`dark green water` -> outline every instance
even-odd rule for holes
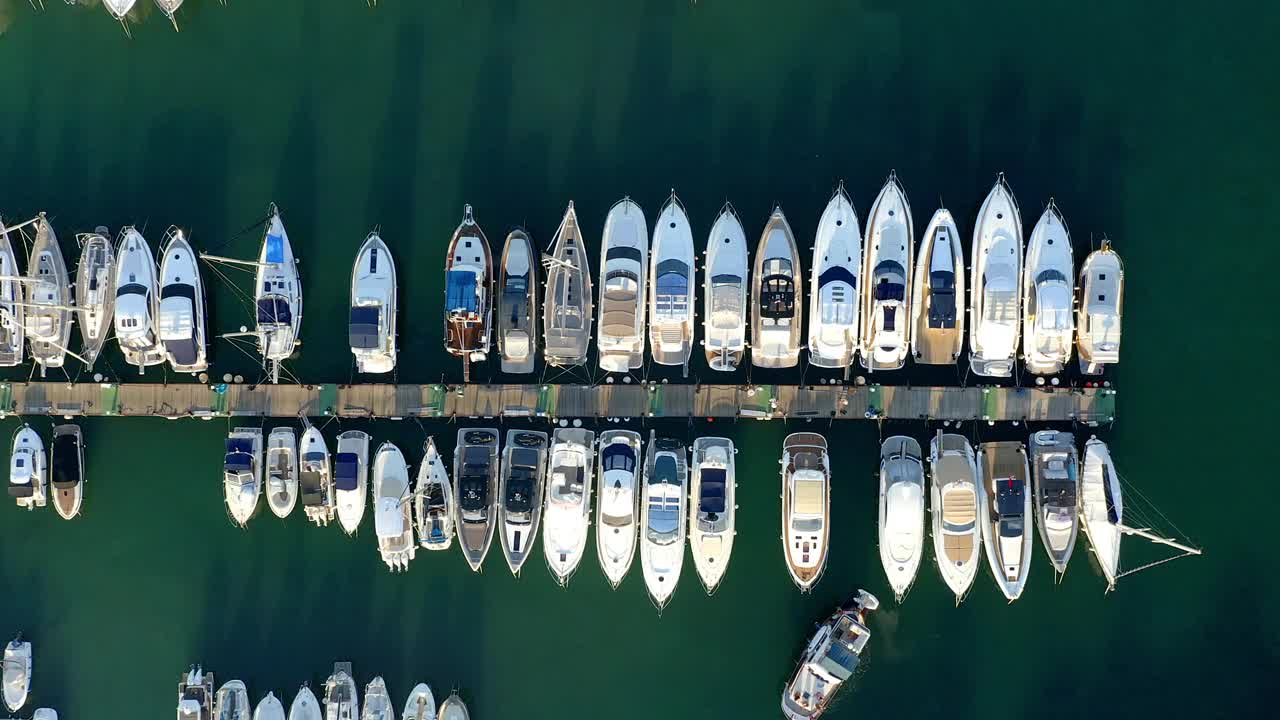
[[[1050,195],[1067,214],[1079,251],[1106,232],[1126,259],[1129,287],[1118,424],[1105,432],[1123,473],[1208,552],[1128,578],[1107,598],[1082,546],[1058,587],[1038,546],[1025,596],[1007,606],[984,569],[965,605],[955,608],[929,557],[903,606],[893,604],[876,555],[874,465],[880,433],[932,434],[922,423],[840,425],[829,430],[837,472],[831,564],[815,594],[800,596],[785,573],[779,548],[776,460],[784,433],[818,424],[661,425],[677,437],[726,432],[741,446],[739,537],[728,576],[716,597],[703,596],[689,561],[678,593],[660,620],[647,602],[637,569],[612,593],[589,556],[567,592],[557,589],[537,557],[515,581],[495,552],[479,576],[456,553],[418,557],[407,576],[390,576],[379,561],[368,523],[357,540],[262,512],[244,532],[233,530],[223,512],[218,461],[226,422],[84,421],[90,482],[84,518],[67,524],[48,512],[0,511],[0,635],[22,629],[37,649],[32,707],[50,705],[72,720],[170,717],[178,674],[192,662],[290,700],[300,682],[321,683],[334,660],[352,659],[360,684],[383,674],[398,705],[413,684],[427,680],[441,697],[456,685],[479,717],[776,717],[780,688],[813,621],[860,585],[882,596],[867,669],[830,716],[942,717],[1209,716],[1262,716],[1278,670],[1280,580],[1264,531],[1274,527],[1266,425],[1275,391],[1264,383],[1277,348],[1270,265],[1279,260],[1266,220],[1277,212],[1277,11],[1262,3],[1080,6],[1075,3],[958,4],[699,2],[606,3],[400,3],[188,1],[179,35],[150,7],[127,41],[99,7],[32,10],[21,0],[0,4],[0,213],[15,219],[47,209],[70,254],[74,232],[136,222],[154,244],[170,222],[191,228],[196,245],[244,256],[254,252],[267,202],[279,203],[302,267],[306,299],[302,352],[290,367],[307,382],[347,382],[352,364],[342,326],[352,254],[371,226],[380,225],[401,269],[401,381],[460,380],[460,368],[441,352],[441,259],[466,201],[495,244],[517,223],[545,243],[571,198],[594,242],[610,203],[629,192],[651,215],[675,186],[702,237],[723,200],[733,200],[752,240],[776,201],[800,237],[809,238],[836,181],[844,179],[863,214],[891,167],[902,177],[921,227],[941,197],[966,232],[997,171],[1008,173],[1029,230]],[[450,452],[453,424],[343,423],[398,442],[416,464],[425,428]],[[225,332],[248,318],[234,294],[209,276],[216,298],[212,320]],[[254,372],[254,364],[226,343],[214,347],[215,372]],[[1020,436],[1023,428],[964,428],[980,439]],[[114,377],[126,368],[113,350],[101,368]]]

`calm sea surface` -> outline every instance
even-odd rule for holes
[[[937,428],[920,423],[662,423],[656,429],[679,438],[726,433],[740,445],[739,534],[727,578],[715,597],[704,596],[688,560],[678,593],[660,619],[649,605],[637,567],[618,592],[609,591],[591,552],[567,591],[556,587],[538,556],[513,580],[496,550],[477,576],[456,552],[418,556],[407,575],[391,576],[379,561],[368,518],[358,538],[261,512],[245,532],[233,529],[223,510],[219,462],[226,421],[84,420],[89,483],[84,516],[74,522],[0,507],[0,636],[22,630],[37,648],[32,707],[51,705],[71,720],[172,717],[177,677],[191,662],[289,700],[303,681],[318,687],[336,660],[352,660],[359,684],[384,675],[398,707],[414,683],[428,681],[441,697],[457,686],[478,718],[770,718],[811,623],[860,586],[882,597],[866,668],[831,717],[1186,717],[1263,715],[1278,664],[1280,581],[1267,533],[1275,527],[1271,368],[1257,364],[1279,352],[1274,316],[1276,247],[1268,220],[1280,213],[1277,11],[1268,4],[1031,3],[743,2],[389,2],[186,2],[180,35],[144,0],[128,41],[101,9],[0,0],[0,214],[16,220],[47,210],[73,265],[75,232],[137,223],[155,245],[172,222],[190,228],[196,246],[245,257],[256,252],[268,202],[279,203],[301,266],[306,296],[302,351],[288,367],[308,383],[352,380],[344,326],[351,261],[359,242],[376,225],[397,256],[401,296],[400,382],[460,381],[461,367],[441,351],[442,256],[466,202],[496,247],[515,224],[545,244],[571,198],[594,244],[610,203],[629,193],[652,216],[673,187],[688,208],[700,246],[721,203],[733,201],[753,242],[775,202],[807,248],[822,208],[842,178],[863,216],[891,168],[903,179],[920,229],[940,201],[955,213],[965,236],[996,173],[1006,171],[1029,231],[1050,196],[1063,208],[1081,258],[1106,233],[1127,262],[1126,327],[1118,423],[1103,430],[1122,472],[1207,553],[1127,578],[1109,597],[1082,544],[1058,586],[1038,542],[1026,594],[1008,606],[984,568],[969,599],[957,609],[927,554],[917,585],[901,606],[893,602],[876,552],[875,461],[879,438],[903,432],[925,441]],[[776,461],[784,434],[801,429],[826,431],[836,467],[830,569],[812,596],[796,592],[781,561]],[[451,454],[457,426],[439,422],[331,422],[325,434],[358,428],[401,445],[416,466],[427,433]],[[243,303],[211,272],[213,326],[224,333],[250,321]],[[255,362],[224,340],[213,346],[214,371],[259,376]],[[960,382],[948,368],[886,376],[884,382]],[[1024,427],[964,427],[975,440],[1025,437]],[[98,365],[110,378],[136,379],[113,347]],[[1134,542],[1133,563],[1159,556]],[[753,378],[796,382],[799,372]],[[478,379],[501,378],[488,362]]]

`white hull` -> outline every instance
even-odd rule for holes
[[[446,550],[452,545],[456,510],[452,486],[446,467],[435,446],[433,439],[429,438],[424,445],[424,456],[418,472],[414,496],[415,516],[420,545],[425,549],[435,551]]]
[[[1118,363],[1122,328],[1123,266],[1120,256],[1112,250],[1109,243],[1104,240],[1102,248],[1089,254],[1081,269],[1079,282],[1080,296],[1077,306],[1077,338],[1081,367],[1088,374],[1100,374],[1105,366]]]
[[[114,317],[115,335],[126,362],[139,368],[139,373],[144,368],[162,363],[167,359],[159,338],[157,325],[159,289],[156,264],[151,249],[142,235],[131,226],[122,229],[117,249],[117,261],[115,283],[116,296]]]
[[[594,462],[594,432],[578,429],[557,429],[554,434],[547,463],[546,489],[542,537],[544,554],[549,568],[560,585],[566,585],[580,564],[586,548],[591,506],[591,493]]]
[[[96,233],[79,236],[82,248],[76,276],[76,312],[82,344],[80,353],[87,365],[91,367],[103,348],[112,325],[115,296],[115,274],[116,260],[113,244],[104,235]],[[0,267],[0,272],[5,276],[16,275],[16,271],[9,266]]]
[[[748,250],[744,231],[740,221],[732,207],[726,204],[714,223],[709,234],[703,277],[704,325],[704,349],[707,361],[713,371],[736,371],[746,349],[746,334],[747,302],[749,293],[748,264]]]
[[[548,455],[548,438],[545,433],[519,430],[508,431],[503,451],[499,491],[499,513],[500,537],[505,559],[513,575],[518,577],[533,548],[540,524],[544,494],[542,490]]]
[[[963,347],[965,324],[965,277],[964,256],[959,233],[951,213],[940,208],[933,216],[925,230],[916,260],[911,295],[911,340],[914,359],[921,364],[954,364],[958,358]]]
[[[971,369],[978,375],[992,377],[1008,377],[1013,374],[1020,333],[1020,298],[1019,285],[1023,263],[1023,235],[1019,210],[1010,189],[1001,175],[983,202],[974,229],[970,284],[970,331],[969,336]]]
[[[323,720],[320,704],[313,692],[307,687],[303,685],[299,690],[290,706],[288,720]]]
[[[675,591],[680,577],[684,557],[686,530],[686,507],[688,499],[688,471],[684,447],[677,442],[668,440],[657,441],[651,433],[642,485],[640,537],[640,560],[646,587],[651,599],[660,610],[669,602]]]
[[[809,592],[820,579],[827,565],[830,524],[830,503],[831,471],[826,439],[821,435],[810,433],[792,433],[785,438],[781,466],[782,498],[781,504],[784,558],[793,581],[802,592]]]
[[[732,441],[726,438],[700,437],[693,443],[693,467],[689,503],[688,533],[691,552],[695,567],[704,588],[708,594],[714,593],[724,577],[731,555],[736,528],[736,484],[735,449]]]
[[[365,688],[363,713],[360,720],[393,720],[394,711],[384,681],[381,677],[376,677]]]
[[[217,692],[214,711],[214,716],[220,720],[251,720],[251,709],[246,688],[243,682],[239,680],[231,680],[224,684]]]
[[[637,432],[611,430],[600,434],[596,474],[598,481],[596,515],[596,538],[598,559],[602,570],[611,586],[616,589],[625,577],[633,562],[638,539],[639,505],[639,482],[641,471],[641,438]]]
[[[924,541],[924,475],[919,444],[912,438],[895,435],[882,443],[880,466],[880,483],[878,511],[879,551],[883,569],[899,603],[913,584],[922,558]]]
[[[537,300],[537,265],[531,239],[522,229],[512,230],[506,239],[500,264],[497,331],[501,368],[504,373],[531,373],[534,369],[538,346],[536,325],[539,306]]]
[[[263,484],[263,439],[261,428],[237,427],[230,434],[226,442],[226,454],[224,462],[224,501],[229,515],[237,526],[244,527],[256,513]]]
[[[286,518],[295,508],[298,495],[298,448],[296,434],[292,428],[279,427],[272,430],[268,438],[266,460],[267,479],[264,488],[270,509],[279,518]]]
[[[160,299],[158,305],[159,338],[169,362],[176,372],[199,373],[208,368],[207,354],[204,287],[199,272],[197,258],[180,228],[172,227],[167,231],[160,270]]]
[[[354,535],[362,522],[367,504],[370,448],[370,435],[360,431],[345,431],[337,437],[336,455],[334,459],[334,480],[336,512],[340,524],[346,534]]]
[[[42,439],[37,432],[25,423],[14,435],[10,460],[9,495],[14,498],[18,507],[30,510],[47,505],[48,475],[47,457]]]
[[[24,357],[25,341],[23,301],[24,297],[17,260],[7,229],[0,219],[0,367],[10,367],[22,364]],[[112,297],[109,286],[113,283],[109,272],[102,292],[108,297]],[[103,246],[109,250],[111,244],[102,238]],[[105,334],[106,322],[100,330]]]
[[[68,309],[71,296],[66,266],[53,228],[42,215],[37,223],[36,239],[31,249],[27,267],[27,282],[24,287],[27,306],[22,314],[25,342],[32,359],[40,366],[42,378],[47,369],[64,367],[74,313]]]
[[[1071,358],[1074,337],[1074,318],[1073,314],[1075,273],[1071,240],[1068,230],[1055,204],[1051,201],[1032,231],[1029,241],[1022,280],[1022,328],[1025,362],[1028,371],[1034,374],[1046,375],[1060,373]]]
[[[543,298],[544,354],[547,364],[559,367],[576,366],[585,364],[592,332],[594,302],[588,257],[573,203],[571,201],[557,231],[548,259],[543,261],[547,268]]]
[[[272,382],[278,381],[278,364],[293,355],[298,343],[302,313],[302,289],[298,269],[287,234],[279,214],[273,206],[271,216],[267,224],[259,257],[255,288],[256,317],[259,351],[267,362],[273,363]]]
[[[649,272],[649,340],[654,362],[663,365],[687,365],[691,353],[693,340],[695,294],[694,277],[694,248],[689,219],[677,198],[673,194],[655,220]]]
[[[891,175],[874,202],[868,218],[862,277],[861,305],[862,309],[861,350],[862,366],[869,370],[899,369],[903,366],[909,351],[910,337],[910,275],[913,264],[914,233],[911,210],[904,191],[895,176]]]
[[[826,207],[820,219],[815,239],[810,281],[809,326],[808,346],[810,362],[817,367],[842,368],[851,365],[860,344],[859,323],[860,312],[859,275],[862,270],[862,238],[856,211],[841,185]]]
[[[762,233],[756,252],[752,281],[751,354],[753,366],[772,368],[787,368],[796,366],[799,361],[804,296],[802,268],[793,233],[780,208],[775,209]]]
[[[440,705],[438,716],[439,720],[470,720],[469,711],[466,705],[455,691]]]
[[[253,720],[285,720],[286,717],[284,707],[280,700],[275,697],[273,693],[269,692],[258,704],[254,710],[253,716]]]
[[[123,22],[128,14],[136,4],[137,0],[102,0],[103,6],[112,17],[117,20]]]
[[[409,695],[404,706],[401,720],[436,720],[436,702],[429,686],[424,683],[420,683],[413,688]]]
[[[932,533],[936,564],[947,586],[955,595],[958,603],[968,593],[977,574],[982,543],[979,511],[980,495],[974,451],[963,435],[939,433],[930,444],[930,505],[932,512]]]
[[[414,539],[412,506],[409,483],[409,470],[405,459],[399,448],[389,442],[383,442],[377,450],[373,464],[373,499],[375,511],[375,532],[381,558],[392,571],[405,570],[416,555],[417,544]]]
[[[5,646],[3,657],[3,692],[5,704],[11,712],[18,712],[26,703],[29,692],[33,667],[31,642],[22,641],[20,636]]]
[[[303,434],[299,446],[299,496],[307,518],[319,526],[327,526],[333,519],[336,512],[331,458],[325,439],[316,427],[308,427]]]
[[[1092,437],[1086,444],[1084,461],[1081,475],[1080,518],[1091,547],[1110,589],[1114,587],[1119,571],[1119,559],[1123,519],[1123,499],[1118,477],[1106,443]]]
[[[599,366],[607,372],[625,372],[642,367],[644,358],[648,256],[648,229],[642,209],[627,197],[613,206],[608,213],[603,234],[600,260],[599,297],[600,321],[597,328]]]
[[[1032,496],[1026,448],[1020,443],[997,443],[980,444],[977,454],[979,478],[983,491],[979,495],[979,516],[988,563],[997,585],[1010,602],[1021,596],[1030,568],[1033,536]]]
[[[395,368],[397,355],[397,278],[394,260],[388,247],[378,234],[371,232],[360,248],[353,268],[350,301],[349,343],[356,362],[357,372],[369,374],[382,374],[390,372]]]
[[[1079,495],[1079,467],[1074,434],[1067,432],[1046,430],[1032,433],[1029,442],[1034,493],[1034,509],[1041,542],[1056,573],[1060,575],[1065,572],[1077,539]]]

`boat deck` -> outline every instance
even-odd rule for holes
[[[956,357],[953,353],[957,352],[960,345],[959,340],[960,332],[958,328],[932,328],[922,332],[917,327],[917,334],[913,341],[913,350],[917,353],[916,361],[923,364],[936,365],[952,365],[956,363]]]

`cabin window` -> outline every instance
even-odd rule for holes
[[[1099,280],[1102,281],[1106,280],[1106,274],[1104,273],[1100,273],[1098,277]]]
[[[1101,302],[1105,302],[1106,298],[1105,294],[1099,294],[1098,297],[1098,301]]]

